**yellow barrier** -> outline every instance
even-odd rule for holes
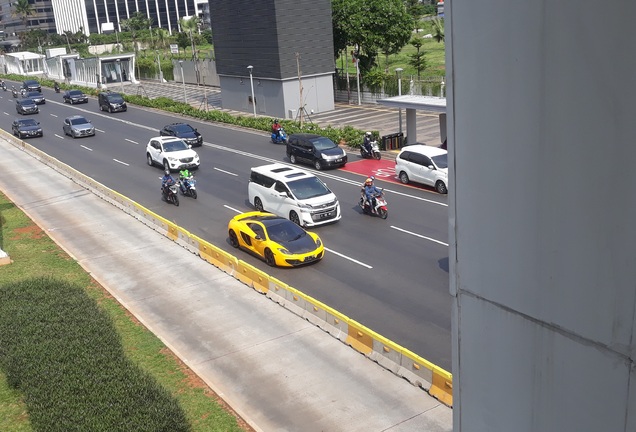
[[[358,351],[370,357],[384,367],[405,378],[415,385],[421,386],[421,379],[430,382],[429,394],[451,407],[453,402],[452,393],[452,375],[446,371],[376,333],[341,313],[243,261],[239,261],[236,257],[201,239],[175,224],[141,206],[137,203],[82,174],[54,158],[5,132],[0,129],[0,134],[17,147],[36,155],[40,160],[74,177],[82,179],[87,185],[127,209],[128,213],[133,214],[164,230],[170,239],[184,241],[199,254],[201,258],[284,306],[292,306],[304,317]]]
[[[240,281],[262,293],[267,293],[269,289],[269,275],[266,273],[239,259],[236,276]]]

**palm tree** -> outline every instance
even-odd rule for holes
[[[29,2],[29,0],[17,0],[14,4],[14,11],[12,15],[15,17],[20,17],[25,28],[25,30],[28,26],[28,16],[34,15],[35,11],[32,6]]]
[[[160,28],[156,29],[157,42],[160,47],[165,49],[166,45],[166,43],[169,39],[169,33],[167,30]]]
[[[444,25],[443,20],[438,19],[434,19],[432,20],[433,30],[433,37],[436,42],[441,42],[445,41],[444,29]]]
[[[200,24],[200,20],[198,16],[192,16],[188,17],[184,17],[179,20],[179,24],[183,33],[189,34],[192,50],[193,59],[195,56],[195,48],[194,37],[193,32],[198,30]]]

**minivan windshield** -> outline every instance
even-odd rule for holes
[[[293,194],[297,199],[302,200],[330,194],[331,192],[321,180],[316,177],[309,177],[289,182],[288,186]]]
[[[448,160],[447,153],[437,156],[433,156],[432,159],[437,167],[439,169],[443,169],[448,167]]]
[[[337,147],[335,143],[328,138],[324,137],[320,137],[316,138],[311,140],[311,141],[314,145],[315,149],[319,151],[330,149],[336,147]]]

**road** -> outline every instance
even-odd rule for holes
[[[204,136],[205,146],[196,149],[202,160],[202,167],[196,172],[199,199],[182,198],[180,208],[162,202],[159,190],[162,169],[146,165],[145,146],[164,124],[182,120],[157,111],[129,107],[128,113],[101,113],[94,98],[86,104],[72,106],[63,104],[61,95],[44,88],[47,102],[34,117],[42,123],[45,136],[28,140],[31,144],[210,242],[232,253],[332,307],[447,370],[451,370],[450,325],[450,297],[448,293],[448,243],[446,198],[425,189],[378,181],[385,188],[389,206],[389,218],[385,220],[362,215],[356,205],[363,176],[355,172],[356,164],[365,164],[353,153],[346,170],[316,172],[340,199],[343,216],[341,222],[316,229],[327,247],[327,254],[320,263],[298,269],[271,269],[263,262],[245,253],[233,250],[227,241],[227,221],[237,213],[252,210],[247,200],[247,189],[250,167],[273,162],[288,163],[283,146],[272,145],[264,133],[188,120]],[[98,131],[95,137],[76,139],[62,135],[63,117],[80,113],[92,121]],[[11,92],[0,92],[0,127],[9,131],[12,120],[17,116]]]

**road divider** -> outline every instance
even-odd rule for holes
[[[325,304],[302,292],[197,236],[121,194],[108,188],[100,183],[10,134],[0,129],[0,137],[62,174],[72,179],[81,186],[132,216],[139,221],[159,232],[201,258],[299,316],[320,328],[386,369],[423,389],[443,403],[452,407],[452,375],[423,358],[386,338]]]

